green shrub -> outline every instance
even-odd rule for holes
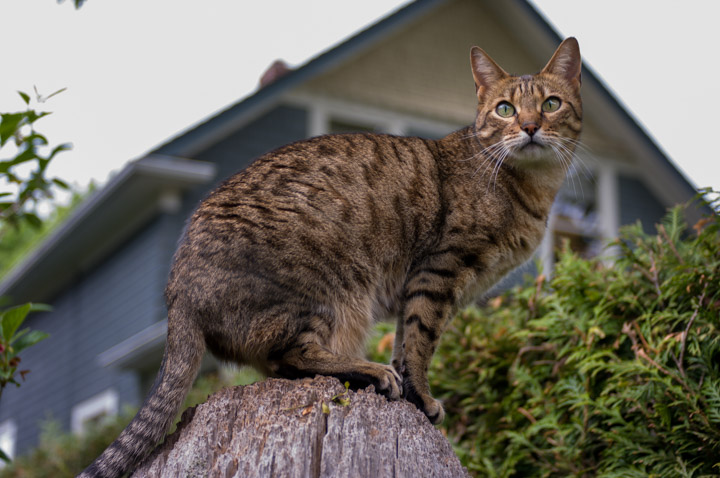
[[[210,395],[224,388],[242,385],[247,385],[263,379],[263,375],[254,369],[246,366],[242,367],[229,366],[225,366],[218,372],[214,372],[202,375],[197,378],[184,400],[181,410],[178,415],[176,421],[179,421],[183,411],[188,408],[205,402]]]
[[[0,478],[70,478],[74,477],[81,471],[109,445],[129,422],[134,415],[135,410],[127,409],[117,416],[89,426],[83,435],[72,434],[63,430],[59,422],[50,419],[43,423],[39,446],[29,453],[14,459],[12,463],[0,471]]]
[[[444,428],[465,465],[478,476],[502,477],[567,476],[639,477],[720,476],[720,223],[716,217],[705,220],[689,233],[681,222],[680,209],[673,209],[657,228],[657,236],[645,235],[639,225],[624,229],[615,246],[620,252],[613,263],[581,259],[566,250],[561,255],[551,282],[541,277],[494,300],[484,309],[469,309],[458,316],[443,337],[429,376],[434,394],[444,400],[447,412]]]

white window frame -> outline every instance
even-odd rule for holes
[[[85,430],[88,422],[93,419],[99,416],[104,416],[111,417],[117,415],[119,408],[119,397],[117,392],[113,389],[108,389],[103,392],[96,395],[79,403],[72,408],[71,415],[71,429],[73,433],[82,434]]]
[[[576,155],[582,155],[579,160],[584,164],[578,168],[584,169],[595,178],[595,188],[592,192],[595,196],[598,219],[597,232],[600,239],[607,242],[618,237],[620,221],[619,174],[620,170],[631,171],[631,168],[610,158],[576,152]],[[547,276],[551,276],[554,268],[554,252],[555,214],[552,210],[547,225],[547,231],[538,252],[543,269],[543,273]],[[612,247],[604,251],[602,256],[611,264],[617,253],[617,248]]]
[[[422,119],[415,116],[347,101],[308,94],[295,93],[285,98],[285,103],[306,109],[309,113],[308,136],[312,137],[327,134],[330,130],[330,125],[333,120],[351,123],[366,124],[376,126],[385,133],[400,135],[406,134],[413,129],[424,130],[429,132],[436,131],[443,134],[459,129],[465,125]]]
[[[17,438],[17,425],[13,419],[8,419],[0,423],[0,448],[10,459],[15,458]],[[5,462],[0,461],[0,468],[5,467]]]

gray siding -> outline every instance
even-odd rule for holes
[[[218,179],[223,180],[248,166],[254,159],[267,152],[291,142],[305,138],[307,134],[307,113],[303,108],[280,106],[253,121],[245,127],[202,152],[196,155],[195,159],[214,162],[218,165]]]
[[[99,354],[165,316],[160,292],[164,278],[164,267],[158,260],[161,256],[160,232],[163,222],[156,218],[96,268],[84,274],[82,278],[50,302],[55,310],[30,318],[28,326],[50,333],[50,338],[23,353],[22,367],[32,370],[21,388],[5,390],[0,408],[0,421],[13,417],[18,427],[17,450],[20,454],[36,443],[39,432],[38,424],[50,417],[60,421],[64,428],[69,428],[72,406],[111,387],[119,393],[120,403],[139,404],[138,386],[135,374],[100,367],[97,358]]]
[[[641,179],[624,176],[619,176],[620,210],[620,224],[625,225],[634,223],[638,220],[642,221],[642,225],[645,232],[650,233],[655,232],[655,226],[662,218],[666,212],[666,208],[645,185]]]

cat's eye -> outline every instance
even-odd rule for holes
[[[510,103],[503,101],[498,105],[496,109],[496,113],[503,118],[507,118],[513,116],[515,113],[515,108]]]
[[[561,102],[559,98],[553,96],[546,99],[542,106],[542,112],[553,112],[558,110],[560,106]]]

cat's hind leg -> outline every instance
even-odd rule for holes
[[[319,343],[304,340],[290,348],[279,357],[269,361],[270,368],[274,374],[286,378],[312,377],[316,375],[323,375],[337,377],[342,383],[349,382],[352,389],[360,389],[372,384],[376,391],[392,400],[399,400],[402,395],[402,378],[393,367],[335,353]]]

